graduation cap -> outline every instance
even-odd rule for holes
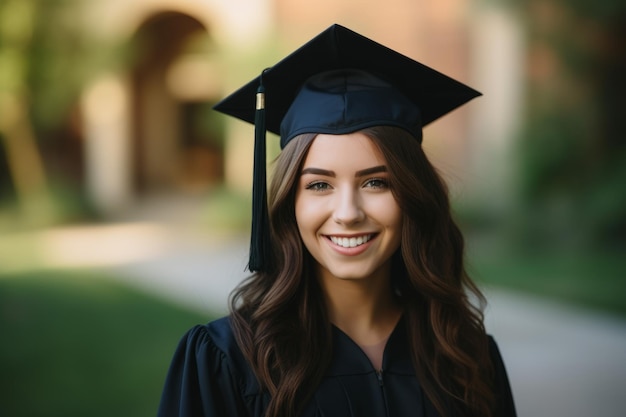
[[[217,111],[255,124],[252,238],[248,268],[251,272],[268,270],[266,251],[269,247],[269,224],[267,208],[265,138],[266,130],[280,135],[281,149],[296,136],[305,133],[347,134],[372,126],[395,126],[406,130],[421,142],[423,127],[442,116],[481,94],[473,89],[435,70],[340,25],[334,24],[275,65],[263,71],[260,75],[214,106]]]

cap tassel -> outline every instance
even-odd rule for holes
[[[266,266],[268,251],[270,243],[269,232],[269,221],[267,201],[266,168],[266,133],[265,110],[265,89],[263,85],[263,75],[261,75],[258,89],[256,95],[255,128],[254,160],[253,175],[252,223],[250,253],[248,267],[251,272],[259,271],[263,271]]]

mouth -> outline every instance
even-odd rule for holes
[[[327,238],[333,242],[336,245],[346,248],[354,248],[362,245],[366,243],[375,237],[375,234],[368,234],[364,235],[350,237],[332,236],[327,236]]]

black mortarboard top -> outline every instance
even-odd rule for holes
[[[255,160],[253,190],[252,242],[248,268],[252,271],[268,270],[266,253],[269,243],[269,222],[267,218],[265,152],[265,130],[281,135],[281,149],[295,136],[305,133],[347,134],[367,127],[387,125],[403,128],[421,141],[421,128],[481,94],[477,91],[412,59],[339,25],[333,25],[272,67],[263,71],[261,75],[215,105],[217,111],[255,124]]]

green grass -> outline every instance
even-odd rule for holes
[[[566,253],[557,251],[544,254],[500,251],[491,252],[482,250],[470,258],[470,273],[477,281],[558,300],[576,306],[626,317],[626,257],[616,251],[596,251]]]
[[[155,416],[164,379],[177,342],[186,330],[195,324],[209,321],[210,317],[184,310],[128,288],[113,280],[83,272],[35,272],[0,276],[0,415],[13,417],[28,416],[98,417]]]

